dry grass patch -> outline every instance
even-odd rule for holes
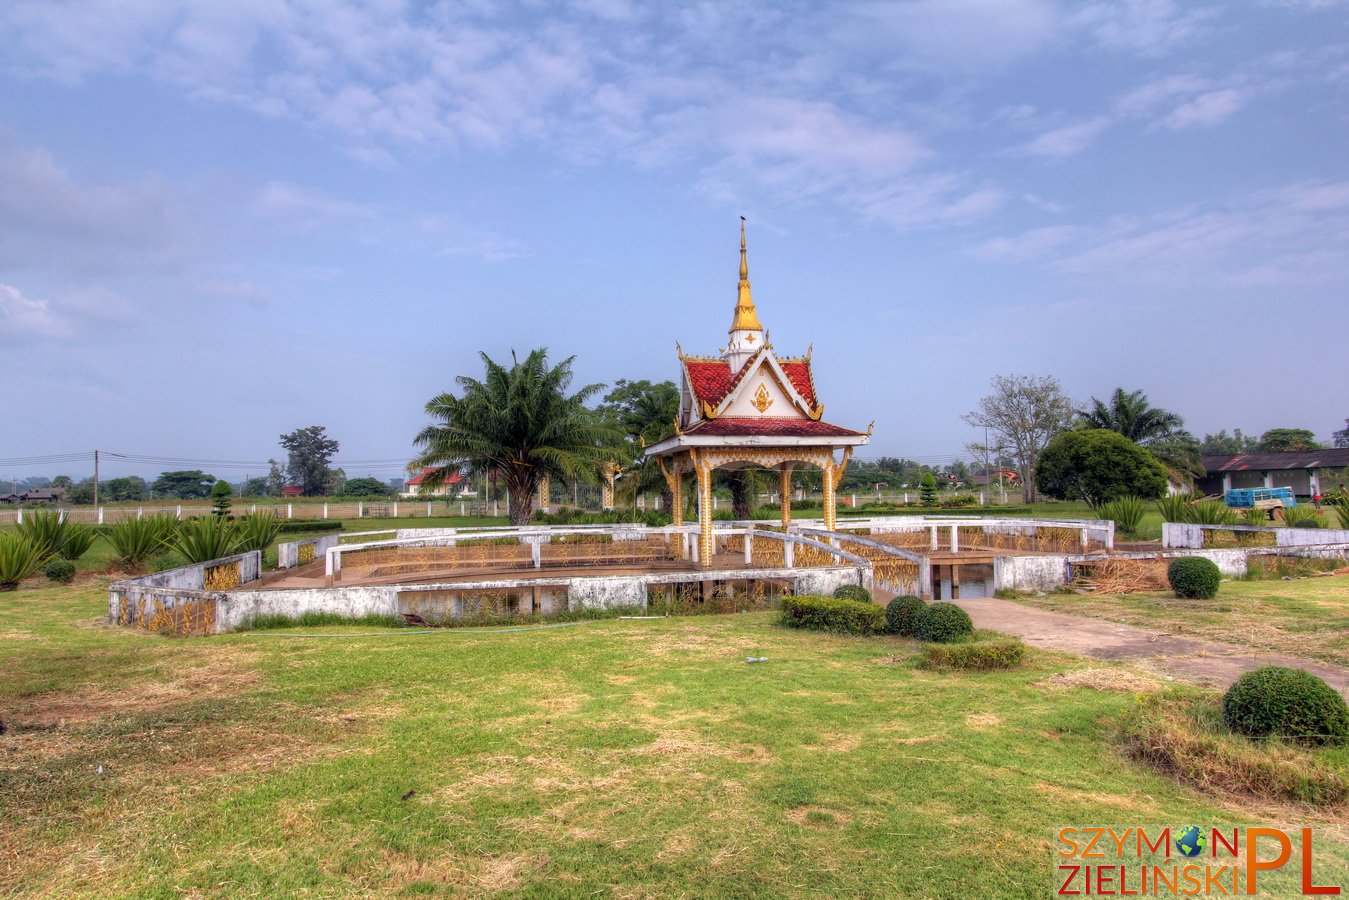
[[[1001,717],[996,714],[986,713],[988,714],[966,714],[965,721],[968,726],[975,728],[988,728],[1000,726],[1002,722]]]
[[[819,806],[812,805],[795,808],[786,813],[786,818],[797,825],[818,830],[830,830],[843,827],[852,821],[853,817],[851,813]]]
[[[1095,790],[1088,791],[1041,782],[1037,782],[1031,786],[1038,793],[1058,803],[1079,805],[1088,807],[1104,803],[1122,810],[1139,811],[1152,808],[1151,802],[1143,803],[1137,798],[1116,794],[1105,793]],[[1150,802],[1152,798],[1144,798]]]
[[[1087,688],[1100,691],[1133,694],[1159,690],[1164,686],[1161,682],[1118,668],[1088,668],[1063,672],[1034,683],[1036,687],[1055,689]]]

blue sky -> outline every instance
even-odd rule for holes
[[[961,421],[998,374],[1056,375],[1077,401],[1124,386],[1184,415],[1194,433],[1305,426],[1325,439],[1349,417],[1349,314],[1349,4],[1329,0],[1181,4],[1157,0],[919,0],[891,3],[414,3],[247,0],[216,4],[97,0],[0,4],[0,148],[0,459],[103,449],[172,458],[260,461],[280,454],[279,433],[318,423],[341,442],[348,475],[396,475],[430,397],[480,369],[478,350],[497,358],[545,344],[557,358],[575,354],[578,383],[677,377],[674,345],[711,354],[723,344],[735,297],[739,214],[748,216],[754,297],[779,353],[815,348],[817,384],[831,422],[877,429],[869,454],[948,459],[978,436]],[[0,478],[56,473],[50,465],[0,465]],[[153,477],[163,467],[112,463],[105,471]]]

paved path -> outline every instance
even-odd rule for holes
[[[1277,665],[1304,669],[1323,678],[1349,698],[1349,669],[1323,663],[1193,638],[1181,637],[1113,622],[1035,609],[1010,601],[989,598],[955,601],[971,615],[975,626],[1021,637],[1029,645],[1113,660],[1137,660],[1166,675],[1223,690],[1244,672],[1265,665]]]

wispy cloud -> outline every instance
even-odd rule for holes
[[[62,338],[71,334],[70,325],[55,312],[47,301],[28,297],[17,288],[11,285],[0,283],[0,344],[16,345],[35,340]]]

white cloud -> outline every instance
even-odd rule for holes
[[[1210,127],[1221,123],[1239,110],[1246,103],[1246,98],[1242,91],[1234,89],[1224,89],[1201,94],[1182,104],[1161,120],[1160,124],[1171,129],[1182,129],[1194,127]]]
[[[1074,23],[1108,48],[1124,50],[1146,56],[1159,56],[1197,38],[1204,31],[1205,23],[1215,15],[1215,10],[1191,6],[1183,8],[1172,0],[1102,0],[1081,5],[1072,16]]]
[[[0,282],[0,344],[18,345],[33,340],[51,339],[67,337],[71,331],[70,325],[53,310],[47,301],[27,297],[18,288]]]
[[[1111,119],[1105,116],[1097,116],[1085,121],[1058,128],[1040,135],[1014,152],[1022,155],[1049,158],[1062,158],[1075,155],[1083,151],[1103,132],[1112,124]]]

